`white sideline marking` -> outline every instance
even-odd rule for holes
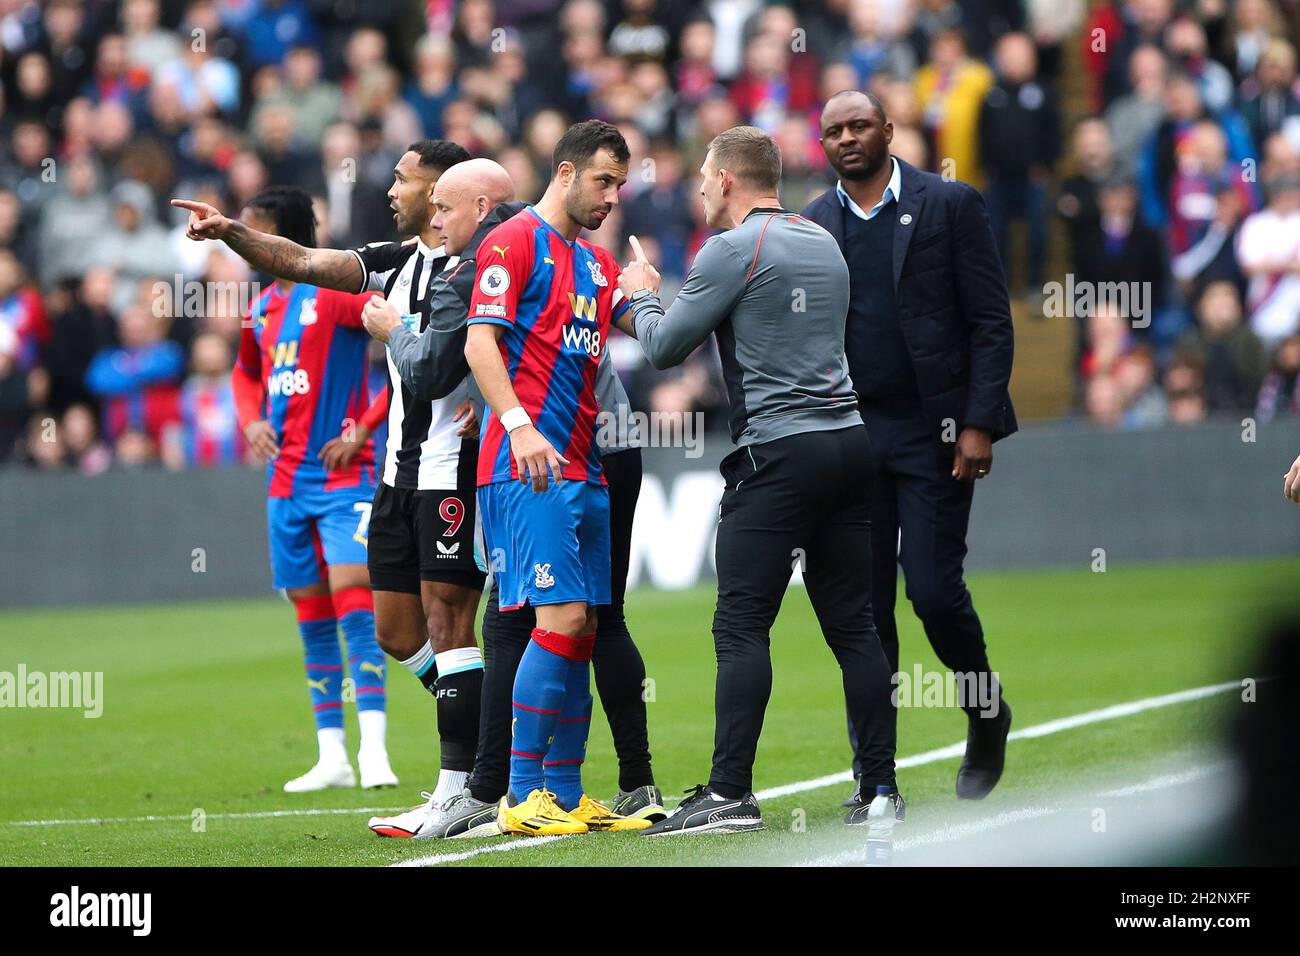
[[[1041,737],[1070,729],[1129,716],[1146,711],[1204,698],[1241,688],[1240,680],[1196,688],[1111,706],[1055,720],[1013,731],[1008,735],[1008,741]],[[790,784],[765,789],[754,794],[759,799],[778,798],[837,784],[853,782],[851,769],[841,772]],[[902,770],[964,755],[965,741],[897,760],[896,768]]]
[[[246,819],[369,813],[396,813],[411,807],[382,807],[295,809],[204,814],[206,819]],[[124,817],[7,821],[9,826],[28,826],[91,825],[120,823],[190,821],[193,814],[177,814],[173,815],[152,815]]]
[[[951,841],[986,832],[1017,823],[1055,814],[1061,811],[1062,807],[1025,807],[970,821],[945,826],[932,831],[894,841],[893,849],[902,850],[917,846]],[[863,846],[814,858],[797,864],[802,867],[841,866],[866,859],[866,850]]]
[[[1204,698],[1241,688],[1241,681],[1231,681],[1110,706],[1024,728],[1008,735],[1009,740],[1036,738],[1083,726],[1134,715],[1146,711]],[[526,838],[530,841],[485,847],[454,854],[437,854],[409,859],[389,866],[425,866],[462,860],[485,853],[528,848],[549,841],[545,838]],[[755,795],[757,799],[772,799],[853,781],[851,769],[840,772],[759,791]],[[905,769],[962,756],[965,749],[965,741],[897,760],[896,768]],[[989,820],[1011,817],[1028,811],[1009,811]],[[1057,811],[1049,808],[1026,808],[1040,815]],[[1167,779],[1180,783],[1187,774],[1172,774]],[[976,824],[963,824],[950,829],[956,831]],[[999,826],[1017,822],[1017,818],[1004,820]],[[1116,791],[1100,795],[1122,796],[1122,792]],[[1138,786],[1151,785],[1152,780]],[[1174,785],[1167,782],[1161,786]]]
[[[894,841],[894,850],[905,850],[921,846],[952,842],[985,833],[1024,821],[1058,814],[1070,808],[1065,803],[1056,805],[1023,807],[970,821],[945,826]],[[1172,787],[1222,773],[1230,769],[1231,764],[1225,761],[1158,776],[1133,784],[1097,792],[1091,796],[1118,798],[1128,797]],[[866,856],[865,848],[860,847],[814,858],[797,865],[805,867],[839,866],[864,860]]]
[[[460,852],[429,855],[389,864],[390,867],[421,867],[456,862],[488,853],[503,853],[542,845],[566,838],[558,835],[536,837],[522,836],[508,843],[499,843]]]

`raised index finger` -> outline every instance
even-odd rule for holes
[[[643,249],[636,235],[629,235],[629,241],[636,261],[648,262]]]
[[[174,198],[170,200],[170,205],[188,210],[194,212],[202,212],[205,205],[199,201]]]

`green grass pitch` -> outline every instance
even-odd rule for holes
[[[649,841],[629,834],[598,834],[503,852],[475,852],[520,841],[464,840],[441,843],[377,839],[366,827],[367,808],[408,806],[435,780],[437,751],[433,704],[416,682],[397,667],[389,674],[390,752],[402,785],[398,790],[284,795],[281,784],[314,762],[314,738],[292,610],[279,599],[0,613],[0,671],[103,671],[103,715],[89,720],[76,710],[0,709],[0,760],[6,780],[0,795],[0,861],[10,865],[383,865],[438,854],[471,854],[453,865],[785,863],[860,844],[864,835],[839,824],[843,783],[763,801],[767,832],[736,836]],[[1273,560],[1125,567],[971,575],[970,582],[1018,729],[1111,705],[1246,676],[1261,597],[1297,575],[1296,560]],[[707,778],[713,726],[712,590],[633,593],[627,615],[654,684],[648,719],[658,781],[669,796]],[[1005,780],[979,813],[1015,808],[1064,781],[1102,779],[1135,780],[1213,743],[1215,723],[1236,697],[1226,694],[1011,744]],[[805,592],[792,588],[772,635],[775,683],[756,769],[755,789],[795,783],[846,769],[848,758],[838,671],[815,626]],[[942,823],[970,810],[952,796],[955,758],[901,771],[899,784],[909,802],[909,828]],[[963,740],[965,721],[958,710],[906,708],[900,716],[900,758]],[[598,704],[584,777],[591,793],[606,799],[616,790],[616,764]],[[903,668],[939,666],[905,602],[900,602]],[[356,749],[355,715],[349,707],[349,749]],[[301,810],[346,812],[270,815]],[[32,826],[22,821],[77,821]]]

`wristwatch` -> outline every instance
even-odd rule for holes
[[[654,294],[653,290],[646,288],[642,288],[633,292],[629,298],[630,302],[634,303],[647,296]]]

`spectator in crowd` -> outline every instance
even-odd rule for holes
[[[1202,369],[1206,410],[1210,413],[1236,414],[1249,412],[1254,408],[1267,367],[1267,357],[1260,341],[1243,322],[1240,295],[1235,284],[1222,280],[1208,284],[1196,305],[1196,325],[1185,333],[1178,343],[1177,356],[1188,363]]]
[[[1274,353],[1272,365],[1262,384],[1256,405],[1256,416],[1260,422],[1268,422],[1278,418],[1300,416],[1300,389],[1296,386],[1300,378],[1300,335],[1291,335],[1281,342]]]
[[[205,468],[235,465],[244,460],[247,449],[238,421],[230,377],[232,351],[227,340],[215,333],[204,333],[194,339],[191,356],[191,373],[182,386],[180,397],[180,418],[165,428],[162,434],[162,462],[168,469]]]
[[[126,180],[116,185],[110,194],[112,210],[112,224],[98,233],[98,241],[93,241],[87,263],[107,266],[115,272],[119,284],[115,304],[120,305],[135,293],[135,284],[141,279],[161,275],[169,277],[176,271],[178,264],[168,233],[158,222],[153,193],[148,187],[138,181]]]
[[[111,269],[100,266],[90,268],[79,282],[70,282],[74,290],[66,299],[65,308],[54,315],[50,344],[44,355],[44,363],[50,374],[49,404],[52,411],[60,413],[74,404],[93,404],[96,400],[85,384],[86,373],[95,355],[115,343],[116,331],[112,302],[116,279]]]
[[[133,68],[150,70],[179,56],[182,42],[176,32],[163,27],[161,22],[162,10],[159,0],[124,0],[122,7],[122,22],[127,62]]]
[[[1077,266],[1084,249],[1087,235],[1095,233],[1100,212],[1098,196],[1102,184],[1113,176],[1116,167],[1109,129],[1100,119],[1084,119],[1076,125],[1072,134],[1069,164],[1073,171],[1062,181],[1057,199],[1057,211],[1064,221],[1071,251],[1071,263]]]
[[[29,406],[40,404],[48,390],[48,374],[38,363],[39,356],[49,337],[49,328],[42,298],[27,282],[22,267],[11,250],[0,249],[0,462],[8,457],[24,422],[25,411]]]
[[[910,45],[898,42],[879,4],[874,2],[850,3],[849,20],[850,35],[842,40],[832,59],[848,63],[856,73],[853,88],[866,89],[878,74],[894,77],[910,78],[917,69],[916,57]]]
[[[1169,416],[1168,400],[1157,381],[1158,368],[1154,353],[1148,346],[1137,345],[1118,361],[1113,372],[1113,382],[1122,411],[1118,424],[1126,430],[1137,430],[1159,426],[1166,422]]]
[[[1214,117],[1205,110],[1200,91],[1195,79],[1184,73],[1174,73],[1167,82],[1165,95],[1166,117],[1139,155],[1138,173],[1144,216],[1153,227],[1164,228],[1169,217],[1169,202],[1174,180],[1179,171],[1195,129],[1205,121],[1219,126],[1224,138],[1225,165],[1231,164],[1237,172],[1245,168],[1243,162],[1253,157],[1253,150],[1245,124],[1235,112],[1227,112]],[[1208,145],[1202,133],[1201,147]],[[1241,176],[1233,176],[1239,181],[1245,181]]]
[[[1128,91],[1128,65],[1134,50],[1147,45],[1162,46],[1163,35],[1175,12],[1175,0],[1112,0],[1093,5],[1082,34],[1086,49],[1085,61],[1094,83],[1092,94],[1094,108],[1098,114]]]
[[[1010,280],[1015,273],[1011,262],[1009,236],[1011,222],[1024,222],[1028,235],[1028,263],[1022,277],[1024,295],[1041,294],[1047,251],[1047,187],[1060,152],[1059,122],[1053,94],[1037,81],[1036,51],[1028,35],[1010,32],[997,41],[996,54],[998,81],[984,98],[979,117],[979,154],[988,183],[987,191],[989,215],[998,244],[1000,257]]]
[[[1231,11],[1231,29],[1219,32],[1224,34],[1217,59],[1233,73],[1237,82],[1244,84],[1256,71],[1261,60],[1274,38],[1283,34],[1284,24],[1278,10],[1269,0],[1236,0]]]
[[[696,106],[718,85],[718,76],[714,68],[715,30],[713,22],[705,17],[691,21],[684,27],[680,40],[680,57],[672,72],[678,97],[685,105]]]
[[[188,12],[192,22],[181,24],[188,41],[181,45],[181,55],[158,64],[153,73],[153,83],[174,87],[183,110],[191,116],[235,113],[240,103],[240,77],[237,66],[217,54],[206,32],[218,23],[209,3],[199,3],[191,6]]]
[[[123,446],[135,462],[141,462],[154,454],[164,428],[179,419],[180,383],[184,368],[183,351],[177,343],[165,338],[165,320],[152,314],[144,303],[134,302],[123,310],[118,323],[119,345],[105,348],[96,355],[87,370],[86,383],[89,390],[102,404],[105,411],[105,435],[119,452]]]
[[[87,404],[78,403],[69,407],[63,414],[60,431],[68,464],[82,474],[93,475],[101,473],[108,468],[111,462],[111,453],[105,443],[100,439],[97,421],[93,412]]]
[[[57,471],[65,467],[67,459],[67,452],[62,433],[56,422],[47,415],[35,414],[29,419],[22,440],[22,446],[28,461],[35,467],[44,471]]]
[[[1133,345],[1130,320],[1121,313],[1114,302],[1098,302],[1090,314],[1082,318],[1085,325],[1085,346],[1079,366],[1080,379],[1085,383],[1090,383],[1094,378],[1113,375],[1122,359],[1130,350]]]
[[[1140,218],[1136,186],[1131,179],[1117,174],[1102,182],[1097,192],[1097,214],[1088,218],[1078,226],[1078,247],[1075,253],[1076,279],[1095,283],[1114,282],[1129,284],[1146,282],[1151,284],[1150,302],[1157,305],[1164,300],[1164,278],[1167,270],[1162,237]]]
[[[337,86],[322,79],[322,59],[317,49],[305,46],[295,46],[289,50],[284,59],[282,79],[276,76],[276,82],[260,96],[254,109],[250,124],[255,129],[260,127],[260,114],[265,110],[283,108],[289,112],[296,148],[318,146],[327,128],[339,118],[341,110],[341,95]]]
[[[1167,54],[1176,67],[1196,83],[1203,103],[1211,113],[1217,113],[1231,106],[1234,96],[1234,83],[1230,72],[1225,67],[1208,56],[1208,42],[1202,25],[1189,17],[1179,17],[1174,20],[1165,31],[1165,45]]]
[[[1231,238],[1243,216],[1251,211],[1254,201],[1252,185],[1241,175],[1241,168],[1229,162],[1226,149],[1226,139],[1219,125],[1203,119],[1192,128],[1180,154],[1178,168],[1171,185],[1165,241],[1171,260],[1171,270],[1187,298],[1194,297],[1196,288],[1215,279],[1237,279],[1239,272]]]
[[[964,35],[956,29],[945,29],[935,34],[930,43],[928,62],[917,71],[915,78],[916,96],[922,112],[922,122],[933,159],[931,170],[983,187],[979,154],[979,108],[994,82],[993,73],[985,64],[968,56]]]
[[[103,235],[110,226],[113,214],[108,195],[100,185],[100,175],[92,158],[82,155],[63,162],[63,175],[51,185],[53,194],[45,206],[36,240],[39,250],[40,283],[44,288],[51,288],[66,280],[78,280],[88,267],[86,259],[86,242],[88,238]]]
[[[1129,175],[1136,175],[1141,147],[1158,128],[1165,115],[1164,93],[1168,74],[1166,57],[1157,46],[1141,46],[1134,51],[1129,62],[1131,90],[1113,101],[1105,112],[1105,120],[1110,133],[1115,160],[1122,171]]]
[[[796,73],[791,70],[792,53],[789,40],[767,32],[759,32],[746,44],[744,71],[731,87],[731,98],[739,113],[750,124],[773,133],[787,111],[807,112],[816,106],[816,84],[806,73]]]
[[[1243,99],[1241,110],[1254,143],[1262,144],[1277,132],[1289,135],[1300,143],[1300,96],[1296,92],[1297,64],[1296,48],[1284,39],[1278,38],[1270,41],[1258,58],[1253,89]]]
[[[1246,218],[1237,240],[1237,255],[1243,272],[1249,280],[1248,304],[1251,330],[1269,346],[1274,346],[1281,340],[1295,333],[1300,325],[1300,178],[1289,177],[1276,179],[1266,184],[1269,201],[1265,209]]]
[[[442,113],[446,106],[459,95],[456,70],[455,49],[449,38],[427,34],[417,43],[414,74],[404,90],[403,97],[415,112],[423,127],[425,137],[435,139],[443,137]]]
[[[1168,402],[1168,419],[1172,424],[1191,425],[1203,421],[1207,415],[1202,368],[1189,358],[1180,356],[1164,372],[1163,386]]]
[[[50,471],[70,468],[88,476],[98,475],[111,467],[112,453],[99,437],[97,421],[91,408],[84,404],[70,406],[60,419],[56,419],[48,412],[35,413],[29,421],[23,445],[26,459],[37,468]]]

